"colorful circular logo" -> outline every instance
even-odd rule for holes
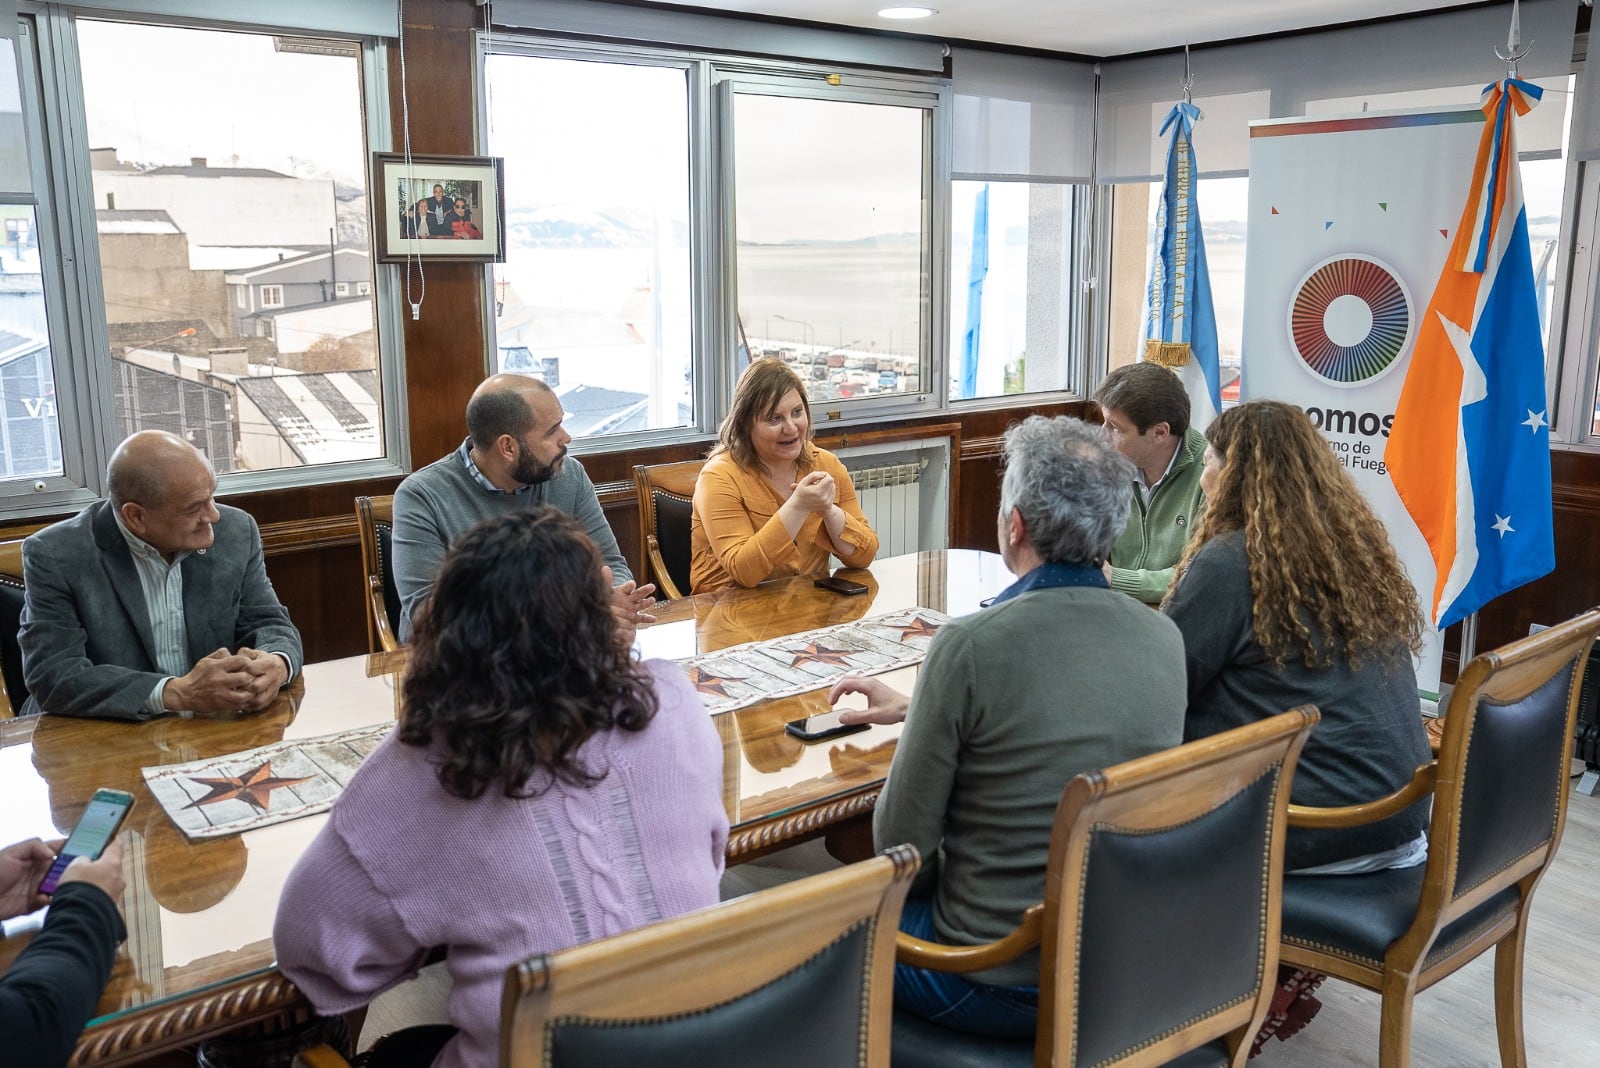
[[[1289,308],[1288,323],[1291,346],[1309,371],[1328,382],[1346,386],[1366,384],[1390,370],[1413,339],[1414,318],[1410,296],[1396,272],[1376,259],[1361,254],[1345,254],[1325,260],[1311,269],[1296,288]]]

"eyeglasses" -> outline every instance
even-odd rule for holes
[[[458,208],[464,209],[468,206],[463,202],[456,202],[455,207]]]

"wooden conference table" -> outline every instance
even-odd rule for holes
[[[188,841],[145,788],[140,768],[216,757],[284,740],[309,738],[394,719],[405,651],[311,664],[270,710],[259,715],[160,719],[140,724],[48,717],[0,721],[0,845],[33,836],[51,839],[70,831],[95,788],[108,787],[133,792],[137,803],[125,829],[127,889],[122,903],[129,935],[101,1004],[72,1061],[75,1065],[127,1063],[256,1022],[308,1016],[308,1006],[276,969],[270,931],[284,880],[327,816],[312,816],[217,839]],[[898,725],[807,746],[784,732],[784,722],[827,711],[826,690],[761,703],[714,717],[724,743],[724,798],[733,827],[728,849],[729,864],[820,834],[870,814],[891,759]],[[950,549],[888,559],[852,576],[869,584],[867,596],[844,597],[794,579],[687,598],[658,606],[656,623],[638,632],[642,655],[674,659],[916,606],[962,616],[1012,581],[997,554]],[[27,944],[29,922],[13,922],[0,946],[0,970]],[[883,675],[891,684],[909,692],[915,668]]]

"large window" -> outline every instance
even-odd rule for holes
[[[688,83],[684,64],[654,65],[512,53],[487,57],[488,151],[506,158],[507,258],[493,270],[497,369],[539,376],[561,394],[571,434],[591,437],[689,426],[695,421],[689,182]]]
[[[943,342],[935,326],[943,298],[938,247],[943,195],[935,162],[942,89],[933,78],[820,72],[796,63],[738,61],[645,48],[616,48],[495,36],[485,60],[486,150],[506,159],[507,260],[492,270],[496,369],[539,376],[558,391],[573,435],[627,445],[639,434],[697,436],[715,429],[739,372],[753,357],[774,356],[790,362],[831,413],[903,407],[935,394],[933,369]]]
[[[797,367],[814,401],[922,391],[929,322],[928,111],[922,107],[738,91],[734,92],[734,183],[738,318],[750,355],[777,355]]]
[[[221,474],[281,471],[253,479],[256,486],[323,476],[282,470],[385,457],[380,319],[368,246],[366,86],[381,84],[382,57],[356,40],[105,20],[51,6],[21,23],[17,106],[27,134],[22,191],[7,196],[13,169],[0,164],[0,401],[0,511],[67,506],[99,491],[106,455],[122,436],[141,429],[172,430],[205,451]],[[5,92],[0,92],[0,138],[11,144]]]
[[[1071,389],[1083,301],[1077,257],[1088,247],[1081,235],[1084,187],[1075,184],[961,180],[952,182],[948,391],[950,400],[984,398]]]

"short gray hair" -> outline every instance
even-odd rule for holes
[[[1008,517],[1013,507],[1021,513],[1032,547],[1048,562],[1097,566],[1105,561],[1128,521],[1135,470],[1131,462],[1106,445],[1097,429],[1066,415],[1051,418],[1035,415],[1007,429],[1004,440],[1005,469],[1001,489],[1001,514]]]

